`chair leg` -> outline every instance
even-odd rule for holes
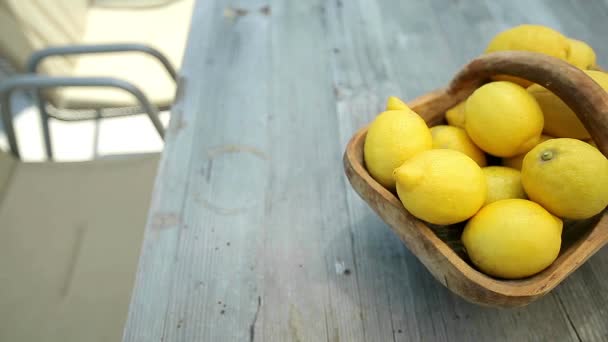
[[[9,92],[0,93],[0,115],[2,120],[9,144],[9,146],[15,158],[20,158],[20,154],[16,138],[13,124],[11,107],[10,98],[11,94]]]
[[[46,104],[40,92],[37,92],[37,97],[36,101],[38,105],[38,109],[40,116],[46,155],[49,161],[53,160],[53,152],[51,139],[50,124],[49,119],[50,121],[50,117],[46,109]]]
[[[100,127],[102,116],[102,114],[101,109],[95,109],[96,115],[96,116],[94,120],[94,126],[95,124],[94,132],[93,155],[95,159],[99,158],[99,147],[100,131]]]

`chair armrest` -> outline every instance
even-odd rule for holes
[[[114,78],[106,77],[55,77],[32,74],[22,74],[7,79],[0,82],[0,112],[7,135],[12,154],[16,157],[20,158],[19,149],[17,143],[12,119],[10,99],[12,91],[19,89],[34,89],[39,90],[48,88],[63,87],[108,87],[121,89],[130,93],[135,97],[146,112],[152,123],[160,136],[164,139],[164,128],[159,119],[158,110],[136,86],[126,81]]]
[[[65,55],[90,54],[121,52],[139,52],[150,55],[158,60],[165,68],[173,80],[177,81],[177,74],[175,69],[166,56],[156,49],[146,45],[137,43],[126,43],[122,44],[107,44],[85,45],[76,45],[54,46],[36,51],[29,57],[26,67],[26,72],[31,73],[35,73],[39,64],[47,57]]]

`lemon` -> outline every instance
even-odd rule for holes
[[[414,154],[432,148],[432,139],[431,134],[424,120],[411,109],[387,111],[379,114],[369,127],[364,144],[364,158],[367,170],[373,178],[385,187],[392,190],[396,186],[393,177],[393,171]]]
[[[538,52],[564,60],[567,60],[570,44],[567,38],[557,31],[547,27],[539,25],[530,25],[526,24],[513,27],[498,34],[492,39],[486,49],[486,53],[512,50]],[[494,78],[498,80],[510,81],[526,87],[533,83],[520,78],[503,75]]]
[[[584,70],[585,73],[589,76],[599,85],[606,91],[608,91],[608,74],[604,72],[595,70]]]
[[[475,145],[469,137],[464,129],[457,127],[443,125],[433,126],[430,130],[432,135],[434,149],[450,149],[462,152],[475,161],[478,165],[482,167],[486,165],[486,160],[485,153]]]
[[[465,111],[464,113],[466,101],[463,101],[446,111],[446,119],[449,125],[457,127],[464,128],[465,126]]]
[[[509,157],[524,153],[531,149],[539,141],[543,126],[543,115],[539,106],[533,96],[520,86],[511,82],[499,81],[485,84],[476,90],[466,101],[465,114],[465,125],[466,131],[476,145],[490,154],[501,157]]]
[[[549,135],[560,137],[580,139],[589,139],[590,135],[575,113],[560,99],[548,90],[538,85],[533,85],[528,88],[528,92],[535,98],[540,106],[544,116],[544,132]],[[604,89],[608,91],[608,75],[599,71],[586,70],[585,73],[589,76]]]
[[[570,45],[569,52],[567,58],[568,62],[582,69],[588,69],[596,66],[596,55],[593,49],[586,43],[582,41],[574,39],[567,39]]]
[[[588,218],[602,211],[608,203],[608,159],[598,150],[589,144],[579,140],[567,138],[559,138],[545,141],[532,149],[525,157],[522,167],[522,184],[529,198],[540,204],[555,215],[570,219],[583,219]]]
[[[393,96],[389,96],[386,106],[386,110],[408,110],[409,108],[400,98]]]
[[[545,26],[524,24],[506,30],[496,35],[490,42],[486,49],[486,53],[500,51],[506,51],[513,50],[537,52],[565,60],[567,60],[570,44],[567,38],[559,32]]]
[[[538,204],[528,200],[520,199],[506,199],[489,204],[480,210],[467,224],[462,235],[462,241],[471,260],[481,271],[489,275],[502,278],[513,279],[528,277],[541,271],[550,265],[557,258],[560,249],[563,224],[560,219],[552,215]]]
[[[524,153],[519,155],[502,159],[502,165],[508,167],[519,170],[521,170],[522,165],[524,157],[525,157],[526,153]],[[544,134],[543,135],[542,134],[538,143],[541,143],[547,140],[555,138]]]
[[[476,162],[461,152],[445,149],[437,149],[422,152],[412,157],[395,170],[396,187],[398,195],[404,206],[410,213],[419,218],[434,224],[446,225],[464,221],[476,213],[484,203],[486,196],[486,184],[484,175]]]
[[[482,170],[486,178],[487,186],[487,194],[485,204],[486,205],[499,200],[516,198],[525,199],[526,197],[521,181],[521,175],[520,171],[508,167],[498,166],[483,167]]]
[[[590,137],[588,132],[573,111],[560,99],[548,90],[536,84],[529,87],[527,90],[536,100],[540,106],[544,116],[545,125],[543,130],[546,134],[558,137],[567,137],[579,139],[586,139]]]

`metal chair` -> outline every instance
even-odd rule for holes
[[[97,119],[108,117],[138,114],[150,108],[143,107],[139,97],[130,96],[120,89],[129,88],[146,97],[148,103],[164,110],[169,108],[175,96],[177,79],[175,65],[179,67],[185,45],[191,12],[194,0],[63,0],[50,1],[23,0],[0,0],[0,53],[20,72],[67,78],[74,78],[69,87],[50,88],[42,84],[36,88],[36,103],[40,112],[47,157],[52,160],[53,152],[50,135],[49,118],[69,121]],[[37,79],[31,78],[30,85]]]

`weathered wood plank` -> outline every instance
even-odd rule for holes
[[[204,78],[196,92],[200,102],[190,109],[197,112],[199,119],[197,126],[198,133],[194,139],[186,202],[182,214],[184,224],[181,228],[179,245],[175,258],[176,262],[171,300],[165,321],[166,328],[163,336],[165,341],[242,341],[250,338],[250,328],[258,310],[260,293],[258,284],[259,260],[257,256],[263,247],[264,238],[263,229],[264,201],[270,158],[267,152],[267,126],[270,92],[270,65],[269,16],[260,10],[266,3],[261,1],[217,1],[212,11],[213,31],[208,51],[197,60],[208,65]]]
[[[269,97],[268,74],[269,52],[268,15],[259,11],[265,6],[264,2],[241,4],[230,1],[198,2],[193,18],[193,25],[183,69],[183,85],[181,97],[173,111],[171,139],[167,140],[166,157],[158,179],[163,180],[156,190],[156,201],[153,205],[129,321],[124,335],[126,341],[220,341],[249,339],[250,326],[258,307],[257,276],[255,255],[263,236],[261,230],[265,182],[267,178],[266,125]]]
[[[198,64],[198,56],[207,50],[205,45],[208,40],[205,22],[208,22],[211,4],[207,2],[197,2],[192,19],[192,24],[194,28],[191,32],[178,86],[178,95],[172,111],[172,117],[166,137],[165,150],[161,159],[143,243],[138,270],[131,301],[129,316],[125,326],[124,341],[159,341],[164,333],[166,323],[165,319],[172,295],[171,290],[175,268],[174,258],[177,252],[180,228],[183,220],[182,212],[188,188],[187,181],[189,174],[194,137],[197,131],[197,106],[199,99],[194,94],[202,86],[192,78],[203,73],[204,64]]]
[[[410,99],[444,85],[464,62],[481,52],[493,34],[512,25],[527,22],[546,24],[594,44],[599,54],[608,47],[602,40],[606,4],[594,0],[589,8],[567,1],[509,2],[362,0],[263,1],[199,0],[193,18],[192,29],[182,73],[181,94],[174,111],[149,220],[124,341],[306,341],[549,340],[553,341],[606,340],[608,332],[606,250],[600,252],[552,294],[525,308],[509,310],[483,308],[465,302],[438,283],[353,191],[342,174],[341,153],[351,135],[381,110],[388,94]],[[594,20],[596,27],[576,23]]]
[[[401,93],[388,54],[391,40],[398,37],[386,36],[378,23],[382,17],[376,2],[345,1],[343,2],[331,2],[328,6],[328,25],[333,46],[333,56],[332,69],[334,80],[336,108],[340,124],[339,133],[340,144],[343,149],[352,133],[367,122],[380,110],[387,95]],[[415,276],[404,264],[408,254],[398,240],[357,196],[350,188],[346,179],[343,186],[347,189],[348,211],[350,225],[343,239],[350,238],[353,242],[356,266],[353,276],[357,279],[364,330],[364,334],[357,339],[363,341],[390,341],[406,335],[411,340],[420,340],[422,336],[437,336],[437,333],[428,333],[417,328],[416,320],[398,319],[404,306],[411,308],[412,293],[410,287],[403,286],[409,278]],[[425,316],[428,312],[423,307],[418,313]],[[397,274],[392,272],[399,270]]]
[[[362,334],[356,279],[348,273],[355,273],[351,241],[345,233],[349,224],[346,216],[342,214],[347,210],[341,178],[334,173],[342,152],[336,138],[337,125],[329,65],[330,48],[327,42],[323,0],[302,2],[288,1],[273,1],[272,38],[273,80],[272,119],[269,123],[269,153],[272,163],[266,210],[265,231],[266,238],[263,306],[259,320],[259,341],[357,341]]]
[[[450,50],[449,55],[457,67],[466,64],[467,62],[483,53],[488,43],[494,35],[502,30],[507,28],[493,18],[489,9],[483,2],[459,1],[453,1],[447,2],[439,0],[428,0],[433,10],[433,15],[436,19],[440,33],[444,38],[446,43]]]

